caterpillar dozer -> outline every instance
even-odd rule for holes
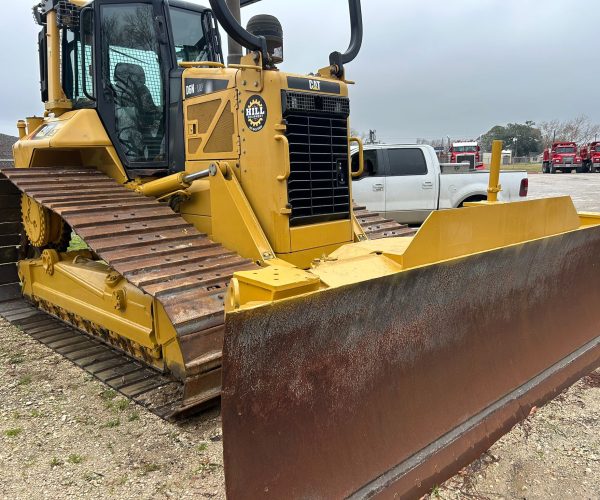
[[[239,22],[240,1],[210,0],[210,9],[180,0],[45,0],[33,9],[39,26],[40,78],[44,115],[20,121],[13,168],[1,169],[0,313],[29,334],[165,419],[185,414],[221,397],[226,487],[229,498],[323,498],[389,496],[414,497],[459,470],[537,406],[599,365],[600,214],[577,213],[569,197],[498,203],[498,147],[487,202],[432,214],[417,232],[353,205],[351,180],[364,172],[360,140],[350,136],[347,66],[359,53],[363,31],[360,0],[349,0],[351,42],[345,53],[331,52],[328,64],[311,75],[288,74],[276,68],[283,60],[282,27],[273,16],[254,16],[245,30]],[[219,24],[230,37],[227,65],[222,54]],[[350,143],[358,143],[358,162],[350,164]]]

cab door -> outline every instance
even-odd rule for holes
[[[95,0],[94,5],[94,36],[96,43],[95,55],[97,102],[98,112],[123,165],[130,171],[143,174],[168,169],[169,145],[167,114],[167,105],[169,98],[168,76],[172,63],[168,42],[163,2],[156,0],[138,0],[134,2],[119,0]]]
[[[431,211],[437,208],[438,191],[437,174],[427,166],[432,164],[425,156],[429,151],[413,146],[392,147],[385,150],[387,158],[387,171],[385,195],[385,212],[387,217],[405,223],[419,223],[424,221]]]
[[[355,203],[361,205],[365,205],[368,210],[377,212],[381,212],[385,211],[385,196],[386,178],[384,174],[384,164],[383,151],[378,149],[364,149],[364,174],[359,178],[352,181],[352,193]],[[358,171],[358,157],[356,152],[352,157],[352,171]]]

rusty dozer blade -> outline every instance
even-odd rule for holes
[[[577,216],[568,198],[500,205],[434,213],[404,251],[402,271],[275,302],[233,311],[226,318],[222,412],[227,493],[229,498],[364,498],[377,497],[416,498],[449,477],[480,454],[537,406],[600,365],[600,267],[596,261],[600,252],[600,216]],[[426,262],[427,244],[437,257],[432,263]],[[465,251],[460,242],[470,242],[473,252]],[[494,227],[498,236],[494,242],[487,224]]]

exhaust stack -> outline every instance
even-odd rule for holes
[[[242,55],[242,47],[240,43],[236,41],[228,34],[228,51],[227,64],[239,64],[241,60]],[[226,0],[227,6],[237,22],[241,24],[240,0]]]

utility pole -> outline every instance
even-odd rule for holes
[[[376,130],[369,130],[369,138],[368,143],[371,144],[375,144],[376,142]]]

